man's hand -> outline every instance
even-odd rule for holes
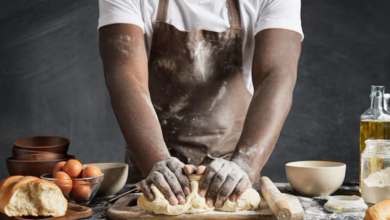
[[[220,158],[216,158],[207,166],[199,166],[197,169],[197,174],[203,174],[202,178],[199,185],[199,195],[206,198],[206,203],[210,208],[214,205],[219,208],[223,206],[224,203],[229,196],[231,201],[235,201],[247,188],[251,187],[251,183],[245,171],[239,167],[236,163]]]
[[[188,195],[190,192],[190,182],[186,174],[192,174],[196,168],[192,165],[186,165],[176,158],[174,157],[168,157],[156,163],[146,179],[141,181],[140,185],[143,193],[149,201],[154,201],[154,195],[149,186],[153,183],[162,193],[171,205],[183,204],[185,201],[185,195]]]

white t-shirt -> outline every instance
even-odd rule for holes
[[[244,78],[249,91],[253,92],[253,87],[251,74],[254,49],[255,43],[254,38],[257,33],[265,29],[274,28],[288,29],[299,33],[303,37],[300,12],[301,10],[301,4],[300,0],[239,0],[243,37],[243,68]],[[202,29],[221,32],[230,28],[227,0],[170,0],[168,5],[167,18],[166,22],[174,26],[180,30],[185,30]],[[129,23],[134,24],[142,28],[145,34],[146,43],[146,50],[149,57],[151,46],[154,22],[156,17],[159,0],[99,0],[99,7],[100,15],[98,27],[118,23]]]

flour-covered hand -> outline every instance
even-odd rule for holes
[[[245,190],[251,186],[251,183],[246,172],[242,169],[235,163],[221,158],[214,158],[209,165],[205,166],[200,166],[196,169],[198,174],[203,174],[199,187],[199,194],[206,197],[206,202],[209,207],[216,206],[217,208],[222,207],[225,201],[229,197],[231,201],[235,201]]]
[[[146,179],[141,181],[140,184],[143,193],[149,201],[154,201],[154,195],[149,186],[153,183],[159,189],[171,205],[182,204],[185,202],[185,195],[188,195],[190,192],[190,186],[188,177],[185,173],[189,174],[193,172],[196,168],[192,165],[186,165],[176,158],[174,157],[168,157],[156,163]]]

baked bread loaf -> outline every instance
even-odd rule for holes
[[[385,220],[390,219],[390,208],[389,210],[390,204],[390,198],[389,198],[379,202],[374,205],[370,206],[366,211],[365,213],[364,220]]]
[[[0,182],[0,211],[9,216],[21,216],[25,215],[38,216],[63,216],[66,212],[68,203],[59,187],[55,183],[32,176],[10,176]]]

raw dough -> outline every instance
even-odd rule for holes
[[[199,180],[201,179],[201,175],[197,175],[193,174],[188,176],[191,182],[191,193],[186,197],[186,201],[184,204],[180,204],[173,206],[169,204],[168,200],[165,199],[163,195],[154,184],[151,185],[151,189],[155,196],[155,200],[151,202],[142,194],[137,201],[137,205],[141,208],[146,210],[157,214],[174,215],[178,215],[184,213],[196,213],[210,211],[214,210],[227,211],[252,210],[257,209],[260,202],[260,197],[258,192],[252,188],[248,189],[238,198],[236,202],[233,202],[228,199],[221,208],[216,208],[214,207],[210,208],[206,205],[205,198],[200,196],[197,192],[199,185]]]

